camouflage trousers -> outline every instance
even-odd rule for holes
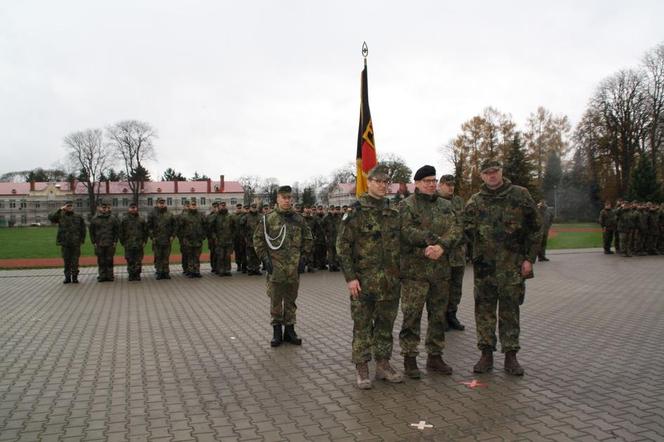
[[[296,322],[296,311],[297,307],[295,302],[298,295],[299,281],[284,283],[273,282],[268,280],[267,285],[267,294],[270,298],[271,302],[270,315],[271,313],[271,325],[294,325]]]
[[[633,253],[633,244],[632,233],[629,231],[625,232],[619,232],[621,252],[624,256],[631,256]]]
[[[372,354],[376,360],[391,359],[393,344],[393,326],[398,312],[399,302],[398,297],[392,300],[378,301],[373,296],[362,294],[359,299],[350,299],[351,316],[353,320],[352,361],[356,364],[370,361]]]
[[[215,252],[216,258],[215,265],[214,269],[220,273],[227,273],[231,271],[231,254],[233,250],[233,246],[226,244],[217,244],[215,248]]]
[[[246,267],[249,272],[256,272],[260,270],[260,261],[254,249],[253,245],[247,245],[246,250]]]
[[[143,247],[133,247],[131,248],[125,248],[125,252],[124,256],[127,263],[127,271],[130,276],[139,276],[142,271],[142,262],[144,255],[144,251]]]
[[[104,280],[111,280],[114,278],[113,265],[113,260],[115,253],[115,244],[110,246],[95,246],[95,253],[97,257],[98,269],[98,275],[99,279]]]
[[[200,273],[200,257],[202,250],[202,246],[194,246],[189,245],[185,246],[181,246],[183,261],[182,263],[183,267],[183,271],[186,273]],[[184,260],[186,255],[186,261]]]
[[[404,279],[401,283],[401,308],[403,315],[403,322],[399,337],[402,356],[417,356],[420,339],[421,319],[424,306],[426,305],[428,324],[427,335],[425,341],[425,348],[428,354],[435,355],[441,355],[445,346],[444,325],[449,295],[449,280],[437,280],[433,281]]]
[[[322,242],[314,243],[313,252],[313,258],[315,267],[319,269],[324,269],[327,265],[327,248],[326,244]]]
[[[614,231],[615,230],[606,228],[604,229],[603,230],[603,247],[605,252],[609,252],[611,250],[611,246],[613,239],[614,235]]]
[[[451,275],[450,284],[449,299],[447,307],[447,312],[452,312],[456,313],[462,296],[462,289],[463,279],[465,271],[465,266],[452,266],[451,269]]]
[[[75,245],[61,246],[61,255],[64,261],[64,273],[65,277],[77,277],[79,273],[80,244]]]
[[[217,269],[217,261],[218,257],[217,252],[217,245],[215,240],[211,238],[208,238],[209,260],[212,271]]]
[[[614,238],[614,246],[616,253],[622,252],[621,251],[621,245],[620,238],[620,234],[619,232],[614,230],[613,236]]]
[[[190,259],[190,255],[188,247],[183,244],[182,240],[179,240],[181,257],[181,264],[183,273],[187,273],[188,271],[189,263]]]
[[[489,282],[485,279],[476,277],[474,281],[475,315],[478,344],[480,350],[496,351],[496,336],[495,331],[497,322],[502,352],[520,350],[519,342],[520,326],[520,306],[523,301],[525,293],[525,283],[509,285],[498,285]],[[495,316],[498,309],[498,318]]]
[[[161,273],[168,274],[170,270],[169,267],[169,261],[171,250],[171,244],[156,244],[153,242],[154,265],[156,273]]]
[[[544,229],[542,233],[542,240],[540,244],[540,248],[538,252],[538,258],[545,258],[546,256],[546,251],[548,239],[549,230],[548,229]]]
[[[234,241],[234,256],[238,271],[246,270],[246,247],[244,243],[244,240],[240,238],[236,238]]]

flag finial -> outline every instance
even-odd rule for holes
[[[362,54],[365,59],[368,55],[368,47],[366,43],[367,42],[363,42],[362,49]]]

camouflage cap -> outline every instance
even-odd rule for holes
[[[257,204],[256,203],[252,203],[249,207],[255,209],[257,208]]]
[[[107,199],[102,199],[99,201],[99,205],[102,206],[110,206],[111,204],[109,200]]]
[[[71,200],[66,200],[64,203],[65,207],[67,205],[73,205],[73,201]]]
[[[292,193],[292,187],[288,185],[283,185],[285,186],[281,186],[277,189],[277,193],[280,194],[288,194]]]
[[[239,203],[238,203],[234,206],[239,209],[239,208],[243,208],[243,204]]]
[[[485,160],[481,163],[480,170],[482,173],[486,172],[490,170],[495,170],[502,169],[502,164],[500,161],[493,159],[487,159],[489,160]]]
[[[218,207],[219,203],[219,202],[216,201],[212,203],[212,207]]]
[[[156,202],[165,202],[165,199],[162,197],[158,197],[156,200]]]
[[[455,176],[450,174],[444,174],[446,175],[442,175],[440,179],[440,183],[453,184],[455,184]]]
[[[377,180],[375,179],[385,180],[389,179],[389,170],[387,166],[380,164],[378,164],[369,171],[367,175],[368,179],[372,179]]]

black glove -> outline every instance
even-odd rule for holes
[[[271,275],[273,271],[273,268],[271,260],[269,256],[267,256],[262,259],[262,261],[263,267],[266,272]]]
[[[298,268],[298,273],[304,273],[306,267],[307,261],[306,257],[305,256],[301,256],[299,261]]]

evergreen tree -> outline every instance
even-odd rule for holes
[[[176,172],[173,168],[167,168],[164,172],[162,178],[163,181],[186,181],[186,179],[180,172]]]
[[[520,136],[517,132],[514,136],[510,144],[503,166],[503,175],[507,178],[514,184],[528,188],[532,194],[531,184],[532,168],[526,159],[525,148],[520,140]]]
[[[556,151],[551,151],[548,156],[543,178],[541,192],[549,203],[553,203],[553,195],[555,188],[559,185],[562,175],[562,167],[560,157]]]
[[[302,197],[302,204],[305,206],[313,206],[316,202],[315,192],[313,188],[314,187],[308,186],[303,190]]]
[[[661,196],[659,186],[656,179],[655,170],[649,158],[645,155],[641,155],[638,159],[636,166],[632,170],[629,183],[628,192],[628,200],[659,202]]]

